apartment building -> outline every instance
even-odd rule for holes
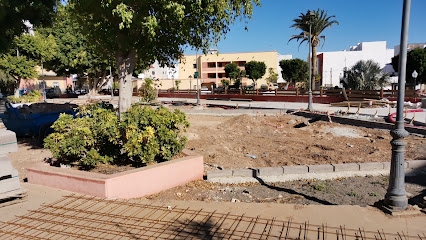
[[[179,64],[179,80],[181,80],[181,88],[186,88],[196,89],[196,80],[194,77],[195,72],[197,72],[197,62],[199,67],[198,69],[200,81],[202,83],[214,83],[219,86],[222,79],[226,79],[224,67],[230,63],[235,63],[243,70],[245,70],[245,63],[252,61],[258,61],[265,62],[267,69],[272,68],[278,73],[278,55],[277,51],[261,52],[231,53],[220,53],[216,50],[212,50],[206,55],[201,54],[199,55],[185,55]],[[257,81],[257,86],[266,83],[266,79],[268,76],[268,71],[266,71],[265,75]],[[253,84],[252,80],[245,77],[242,80],[243,86]]]
[[[394,55],[394,49],[388,49],[386,45],[386,41],[377,41],[375,42],[363,42],[349,48],[349,51],[322,52],[318,53],[318,74],[320,74],[321,78],[319,85],[327,87],[341,86],[340,79],[343,74],[343,70],[345,67],[350,68],[357,62],[360,60],[372,60],[376,62],[386,71],[392,71],[391,60]]]

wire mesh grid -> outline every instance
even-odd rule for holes
[[[111,200],[79,195],[69,195],[55,202],[8,222],[0,222],[0,229],[1,239],[305,239],[330,240],[335,239],[339,240],[354,239],[366,240],[371,239],[396,239],[400,240],[419,239],[426,239],[426,235],[409,236],[404,233],[385,233],[379,230],[375,232],[362,229],[350,229],[343,226],[335,227],[324,225],[315,225],[308,222],[299,223],[289,220],[285,221],[273,218],[269,219],[258,216],[254,217],[229,213],[221,213],[214,211],[197,210],[166,206],[143,204],[135,200]]]

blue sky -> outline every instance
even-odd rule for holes
[[[387,47],[392,49],[399,44],[400,39],[403,1],[398,0],[297,0],[261,0],[262,7],[255,7],[252,18],[247,25],[248,31],[244,30],[246,23],[238,21],[231,26],[231,30],[218,45],[219,52],[225,53],[238,52],[277,51],[281,54],[291,54],[295,58],[301,58],[306,59],[308,52],[308,46],[303,43],[298,51],[299,43],[294,40],[288,43],[289,37],[300,32],[290,28],[293,19],[298,17],[301,12],[305,12],[309,9],[313,10],[318,8],[328,11],[328,15],[335,15],[339,24],[327,29],[323,33],[326,37],[326,41],[323,47],[317,51],[341,51],[360,42],[373,41],[387,41]],[[426,0],[412,0],[411,7],[409,38],[409,43],[415,43],[426,42]],[[186,54],[195,54],[193,50],[187,49]]]

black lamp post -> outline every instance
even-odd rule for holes
[[[391,166],[389,180],[389,185],[385,196],[384,203],[385,207],[390,211],[400,211],[406,209],[408,205],[408,200],[405,189],[405,169],[404,156],[406,143],[404,139],[409,134],[404,128],[404,103],[405,89],[406,73],[407,51],[409,20],[411,0],[404,0],[401,31],[399,68],[398,73],[398,86],[397,109],[396,121],[395,128],[390,133],[393,138],[391,142],[392,148]]]

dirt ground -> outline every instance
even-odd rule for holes
[[[364,128],[325,122],[311,120],[301,117],[289,115],[272,117],[242,115],[234,117],[221,117],[188,115],[191,125],[186,135],[189,139],[187,148],[191,149],[203,155],[205,163],[208,164],[207,169],[227,169],[256,167],[264,167],[292,165],[323,164],[361,162],[377,162],[390,161],[391,153],[390,136],[389,131]],[[411,135],[406,138],[407,144],[406,159],[412,160],[417,159],[426,159],[426,138]]]
[[[386,161],[390,161],[391,151],[389,131],[363,128],[311,120],[301,117],[287,115],[272,117],[242,115],[235,117],[223,117],[187,115],[191,125],[186,134],[189,140],[187,148],[196,151],[204,156],[206,170],[292,165]],[[218,202],[265,202],[307,204],[320,204],[331,205],[338,204],[361,205],[370,205],[383,198],[388,184],[386,175],[376,177],[360,177],[321,181],[301,181],[271,184],[262,182],[249,184],[231,185],[215,184],[204,181],[197,181],[147,197],[149,199],[176,200],[198,200]],[[33,164],[52,157],[50,151],[42,148],[32,138],[19,138],[18,152],[9,154],[13,164],[19,172],[21,180],[26,177],[25,169]],[[407,142],[406,160],[426,159],[426,138],[418,136],[411,135],[406,138]],[[425,174],[420,177],[407,178],[407,191],[410,196],[410,203],[421,204],[426,193],[426,185]]]

